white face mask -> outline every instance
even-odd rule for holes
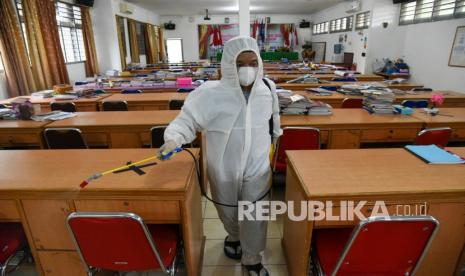
[[[239,82],[241,86],[248,86],[252,84],[255,80],[257,75],[258,69],[257,67],[240,67],[238,71]]]

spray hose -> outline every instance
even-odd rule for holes
[[[158,159],[164,161],[171,159],[174,155],[182,151],[186,151],[193,158],[195,166],[196,173],[202,196],[211,202],[217,205],[228,207],[238,207],[238,204],[227,204],[215,201],[215,200],[209,197],[202,186],[200,170],[197,158],[195,156],[189,149],[180,148],[176,148],[174,151],[166,153],[167,154],[162,153],[158,156],[154,156],[146,158],[136,162],[105,171],[104,172],[96,173],[89,177],[85,180],[81,182],[80,187],[81,189],[86,187],[89,183],[102,177],[109,174],[113,173],[146,163],[152,160]],[[256,202],[261,200],[269,194],[271,190],[271,184],[266,193],[250,204],[255,204]]]

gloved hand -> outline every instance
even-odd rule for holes
[[[176,142],[173,140],[167,140],[160,148],[158,154],[158,156],[166,155],[167,154],[174,151],[177,147]]]

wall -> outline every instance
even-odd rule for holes
[[[342,62],[343,55],[334,55],[334,45],[340,43],[339,40],[340,36],[345,37],[342,43],[345,52],[354,53],[354,61],[357,65],[357,70],[363,73],[366,69],[366,61],[367,57],[362,56],[363,53],[367,54],[367,49],[364,48],[364,38],[366,37],[370,41],[368,29],[360,31],[356,30],[349,32],[331,33],[327,34],[313,35],[311,39],[314,42],[326,42],[326,61],[331,62]],[[347,2],[344,2],[311,15],[313,23],[316,24],[356,14],[356,13],[349,14],[346,12],[347,8]],[[376,0],[367,0],[362,2],[361,11],[359,12],[371,11],[373,7],[373,2]],[[355,24],[355,15],[354,17],[354,26]]]
[[[354,61],[358,66],[358,70],[365,73],[372,73],[372,65],[375,60],[386,58],[395,59],[401,57],[409,64],[411,71],[411,81],[439,90],[451,90],[465,92],[465,68],[449,67],[448,62],[456,27],[460,25],[465,25],[465,19],[458,19],[401,26],[398,25],[400,5],[394,5],[391,0],[362,0],[362,11],[371,11],[371,27],[363,31],[363,35],[367,35],[367,49],[362,48],[364,43],[360,40],[361,36],[356,31],[346,32],[348,38],[345,47],[345,52],[354,52]],[[318,23],[347,16],[345,2],[311,15],[313,23]],[[332,61],[333,46],[337,41],[341,33],[317,35],[312,36],[312,42],[327,41],[327,59]],[[383,22],[389,23],[387,29],[382,26]],[[365,52],[365,58],[360,55]]]
[[[238,15],[229,14],[227,15],[211,15],[211,20],[207,21],[203,20],[203,16],[191,16],[193,22],[189,22],[190,16],[160,16],[160,25],[171,21],[176,24],[176,30],[165,30],[164,33],[165,38],[183,38],[183,53],[185,61],[199,61],[198,52],[198,24],[224,24],[224,18],[229,16],[230,20],[229,24],[238,23]],[[273,14],[269,15],[261,14],[251,14],[251,21],[264,18],[268,16],[271,17],[271,24],[288,23],[294,23],[298,24],[302,19],[309,21],[311,17],[302,15],[279,15]],[[311,29],[298,29],[299,46],[294,49],[296,51],[301,52],[301,44],[303,44],[305,40],[309,40],[311,35]]]
[[[152,11],[147,10],[131,3],[129,3],[134,9],[132,14],[124,14],[120,13],[120,3],[127,2],[120,0],[101,0],[97,1],[94,1],[94,6],[92,12],[93,27],[98,59],[102,75],[108,70],[116,69],[117,70],[122,70],[121,65],[119,44],[118,41],[116,25],[116,15],[118,15],[140,21],[158,25],[159,21],[159,16]]]

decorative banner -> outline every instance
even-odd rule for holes
[[[292,49],[298,44],[297,27],[293,24],[266,24],[264,20],[260,20],[256,19],[251,25],[251,36],[257,39],[258,45],[262,51],[274,51],[284,47]],[[222,44],[239,35],[239,24],[198,25],[199,45],[199,59],[209,59],[217,56],[217,53],[222,53]]]

